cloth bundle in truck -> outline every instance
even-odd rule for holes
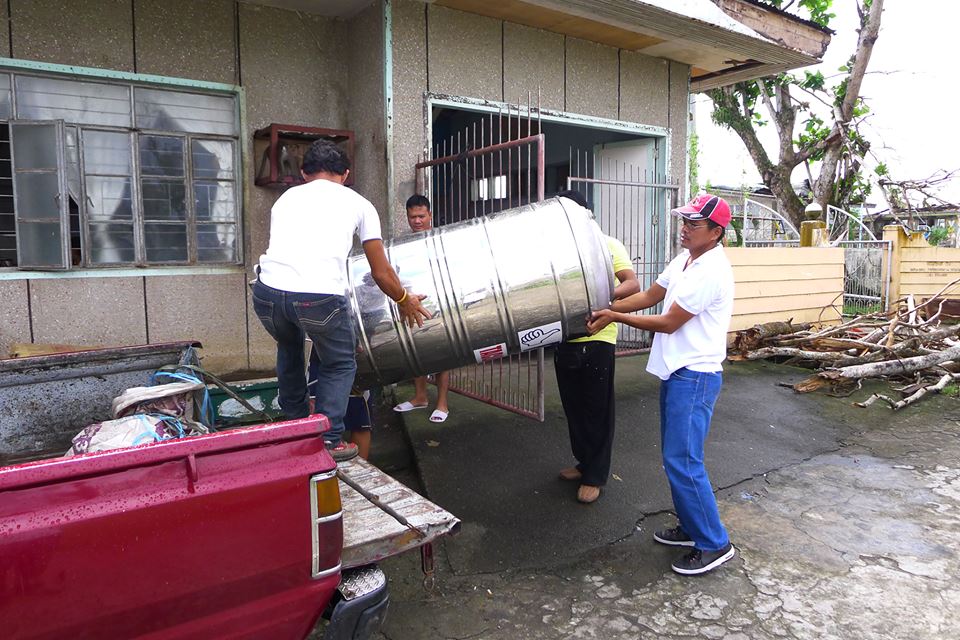
[[[210,428],[195,419],[195,392],[206,393],[206,386],[199,380],[193,377],[191,381],[174,382],[147,387],[135,387],[126,390],[111,403],[114,419],[89,425],[73,438],[71,447],[67,456],[132,446],[145,443],[208,433]]]

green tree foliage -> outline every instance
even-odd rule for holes
[[[776,196],[780,212],[798,226],[806,203],[797,193],[791,181],[796,167],[804,166],[815,199],[825,211],[828,203],[843,208],[864,202],[870,191],[870,181],[863,173],[863,160],[871,145],[859,132],[858,125],[870,110],[859,95],[860,87],[879,29],[883,0],[864,0],[856,6],[860,17],[859,37],[856,49],[846,64],[840,67],[838,79],[832,83],[819,71],[779,75],[707,91],[714,104],[712,119],[716,124],[733,130],[743,141],[765,184]],[[832,0],[765,0],[768,4],[787,10],[796,8],[805,12],[811,21],[826,28],[835,16],[831,11]],[[759,140],[758,130],[773,123],[779,142],[779,152],[774,159]]]

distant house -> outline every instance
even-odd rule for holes
[[[868,224],[877,234],[885,225],[902,225],[912,230],[924,232],[927,237],[934,229],[943,229],[940,246],[960,247],[960,211],[954,210],[921,210],[909,214],[905,212],[894,214],[888,210],[867,217]]]
[[[33,0],[4,3],[9,26],[0,33],[0,110],[0,358],[14,342],[120,345],[193,338],[203,341],[206,366],[217,372],[272,369],[275,348],[250,308],[247,283],[268,239],[270,208],[283,186],[298,179],[297,149],[317,135],[339,140],[354,152],[354,187],[378,207],[387,234],[404,227],[402,203],[417,187],[414,163],[445,152],[438,143],[485,121],[521,130],[529,95],[546,138],[546,193],[565,185],[574,148],[596,154],[625,143],[650,173],[685,188],[689,93],[817,63],[829,40],[829,32],[750,0],[605,0],[506,0],[488,3],[471,0],[207,0]],[[502,172],[471,184],[467,198],[497,198],[500,184],[513,177]],[[470,148],[492,142],[481,134]],[[270,132],[279,135],[270,154]]]

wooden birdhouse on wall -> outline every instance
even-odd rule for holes
[[[352,163],[354,158],[354,132],[350,130],[343,130],[280,124],[275,123],[254,132],[254,157],[258,158],[255,184],[262,187],[273,188],[285,188],[305,182],[300,173],[304,154],[311,143],[318,139],[328,139],[340,145],[346,152]],[[355,171],[352,168],[345,185],[350,186],[354,181]]]

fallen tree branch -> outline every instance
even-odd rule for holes
[[[928,386],[924,386],[909,396],[899,401],[895,401],[888,397],[882,394],[874,394],[864,402],[853,403],[859,407],[868,407],[878,399],[882,400],[888,403],[893,410],[899,410],[914,403],[929,393],[938,392],[945,388],[950,381],[956,379],[960,379],[960,373],[947,373],[941,377],[937,383]]]
[[[942,364],[960,357],[960,345],[948,348],[948,349],[930,354],[897,360],[845,367],[819,373],[818,375],[830,379],[835,379],[839,377],[853,379],[891,375],[898,375],[912,372]]]

